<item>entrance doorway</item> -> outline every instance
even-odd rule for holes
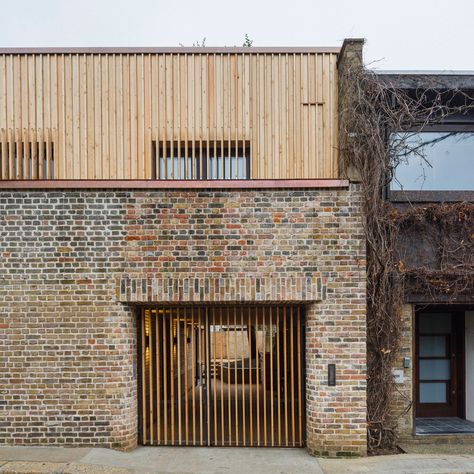
[[[465,354],[464,333],[465,335],[464,311],[456,310],[451,307],[438,307],[440,308],[418,310],[416,316],[416,362],[415,366],[416,394],[416,416],[420,418],[429,417],[458,417],[463,418],[465,414],[465,371],[464,366]]]
[[[304,308],[297,305],[187,305],[183,306],[157,306],[141,308],[139,316],[139,423],[140,442],[145,445],[231,446],[253,446],[298,447],[304,445]]]

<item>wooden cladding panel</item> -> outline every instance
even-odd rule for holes
[[[33,142],[40,133],[52,137],[55,150],[54,179],[152,179],[152,142],[184,144],[186,148],[221,146],[239,146],[250,141],[251,179],[337,178],[337,53],[282,53],[102,54],[0,54],[0,136],[25,136],[24,141]]]

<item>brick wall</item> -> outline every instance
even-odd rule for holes
[[[338,212],[326,215],[315,237],[314,248],[320,270],[325,277],[326,295],[321,302],[309,306],[306,317],[306,359],[307,445],[310,452],[317,455],[342,456],[365,455],[367,443],[366,433],[366,298],[365,243],[359,215],[353,212],[357,210],[353,208],[341,219]],[[336,364],[336,386],[328,386],[328,364]]]
[[[413,431],[413,364],[415,363],[413,351],[414,323],[414,307],[410,304],[404,304],[402,307],[401,322],[401,334],[399,355],[395,362],[395,369],[403,370],[404,378],[404,382],[396,385],[392,405],[392,415],[396,423],[397,429],[397,435],[402,438],[410,438]],[[403,367],[403,357],[409,357],[411,362],[410,367],[405,369]]]
[[[121,282],[163,280],[205,282],[211,278],[224,283],[221,289],[224,299],[233,282],[246,280],[267,286],[279,278],[312,286],[308,292],[294,290],[288,300],[314,301],[308,313],[307,361],[308,445],[311,452],[365,454],[365,259],[358,188],[353,186],[348,190],[136,191],[117,190],[103,191],[2,191],[0,195],[0,415],[0,444],[79,444],[132,448],[136,443],[136,331],[134,310],[121,295]],[[326,387],[326,361],[338,362],[338,387]],[[263,287],[259,292],[275,298],[275,293]],[[145,292],[146,300],[153,301],[153,294]],[[212,291],[208,291],[204,301],[212,299]]]

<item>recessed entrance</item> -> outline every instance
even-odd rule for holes
[[[471,306],[444,305],[446,306],[427,306],[417,310],[415,325],[415,360],[416,434],[474,434],[474,313]]]
[[[141,444],[149,445],[234,446],[258,446],[293,447],[304,445],[304,342],[303,307],[296,305],[195,305],[180,306],[157,306],[141,308],[139,318],[139,427]]]

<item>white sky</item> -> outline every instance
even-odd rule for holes
[[[207,46],[241,46],[245,32],[254,40],[254,46],[339,46],[345,37],[366,37],[365,61],[378,69],[447,70],[474,70],[473,38],[474,0],[284,0],[7,0],[0,0],[2,15],[0,31],[0,47],[108,46],[177,46],[181,43],[187,46],[205,37]]]

